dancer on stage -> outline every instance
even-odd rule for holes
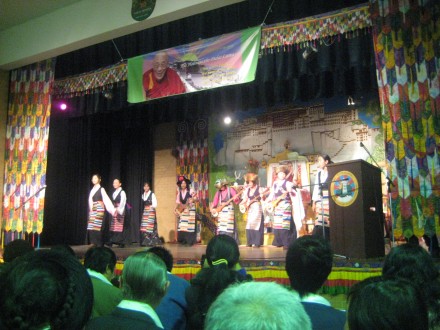
[[[196,194],[191,187],[190,189],[191,181],[184,176],[179,176],[177,183],[178,188],[176,202],[176,206],[174,210],[175,215],[178,217],[177,236],[177,241],[181,244],[188,246],[191,246],[196,243]]]
[[[329,227],[330,223],[329,214],[329,202],[328,185],[327,181],[328,177],[328,172],[327,165],[333,163],[328,155],[323,154],[318,156],[318,172],[315,178],[315,184],[313,189],[312,202],[312,209],[315,214],[315,225],[313,230],[312,235],[317,236],[325,237],[326,239],[330,240],[330,234]]]
[[[277,177],[271,188],[271,192],[267,200],[266,208],[270,210],[273,214],[273,224],[272,224],[274,236],[272,245],[279,247],[283,247],[287,249],[291,241],[297,238],[297,233],[302,225],[302,220],[305,216],[305,213],[300,192],[296,190],[292,182],[285,180],[289,173],[289,168],[283,165],[276,168],[276,173]],[[292,221],[295,217],[295,223]],[[298,228],[294,229],[296,225]]]
[[[94,186],[90,192],[88,200],[89,208],[89,213],[87,231],[88,243],[97,246],[103,246],[102,237],[102,229],[104,216],[106,209],[112,216],[115,212],[115,209],[104,188],[100,184],[101,180],[101,176],[98,174],[94,174],[91,180]]]
[[[233,188],[228,187],[228,181],[224,179],[220,179],[215,182],[215,186],[218,190],[215,195],[210,209],[213,216],[217,218],[217,235],[224,234],[232,237],[236,240],[238,245],[238,237],[236,227],[233,202],[238,205],[239,201],[239,197],[236,190]]]
[[[267,189],[261,188],[257,183],[258,175],[251,173],[245,174],[245,182],[247,186],[243,194],[243,198],[240,204],[240,210],[247,212],[246,232],[247,244],[248,247],[254,246],[259,247],[264,243],[264,232],[263,215],[261,201],[262,198]]]
[[[126,216],[126,204],[127,200],[125,191],[122,188],[122,184],[120,178],[115,178],[113,182],[113,188],[115,189],[112,195],[112,201],[115,208],[115,212],[110,223],[110,229],[109,246],[112,246],[114,244],[124,248],[126,243],[132,243],[128,241],[128,237],[129,233],[127,232],[126,225],[127,221],[125,220]]]
[[[158,234],[157,227],[157,220],[156,216],[157,200],[155,195],[150,189],[150,184],[146,181],[144,184],[144,191],[142,195],[143,207],[143,211],[140,230],[141,232],[141,246],[153,246],[161,244]]]

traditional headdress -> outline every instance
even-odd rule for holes
[[[247,181],[251,181],[255,183],[256,183],[257,179],[258,179],[258,175],[254,173],[247,173],[244,178],[246,182]]]
[[[277,166],[276,170],[276,174],[280,173],[278,172],[283,172],[287,175],[289,172],[289,171],[288,167],[284,165],[279,165],[281,166]]]
[[[227,180],[223,178],[224,179],[220,179],[216,180],[215,185],[216,188],[219,189],[223,186],[225,186],[229,184],[228,180]]]
[[[191,181],[184,176],[182,175],[178,177],[177,185],[180,186],[183,181],[185,181],[187,185],[187,186],[191,185]]]

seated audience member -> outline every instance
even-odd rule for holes
[[[94,301],[93,305],[92,318],[110,314],[122,300],[122,293],[120,289],[116,287],[110,282],[114,276],[114,271],[116,264],[116,255],[112,250],[106,247],[92,247],[86,252],[84,260],[84,266],[87,270],[92,282],[94,295]]]
[[[8,243],[4,248],[3,257],[5,263],[11,262],[17,258],[22,256],[30,252],[34,251],[34,249],[31,244],[27,241],[22,239],[18,239]]]
[[[2,329],[82,329],[90,317],[93,303],[93,288],[87,272],[79,261],[74,257],[56,251],[40,250],[28,253],[10,263],[0,275],[0,317],[2,324]]]
[[[209,307],[223,290],[231,284],[252,280],[251,275],[243,275],[235,269],[240,257],[238,245],[232,237],[223,234],[215,236],[209,241],[206,251],[206,261],[209,267],[203,267],[190,282],[190,286],[186,289],[186,298],[188,305],[188,320],[187,328],[192,330],[203,329],[204,319]]]
[[[163,325],[165,330],[169,330],[186,329],[186,319],[187,303],[185,297],[185,289],[189,286],[189,282],[171,273],[173,266],[173,257],[169,251],[162,247],[157,246],[149,249],[148,252],[156,255],[164,261],[167,269],[167,276],[170,283],[167,293],[157,308],[156,311]]]
[[[427,304],[429,312],[429,320],[431,328],[440,328],[440,290],[439,273],[433,259],[425,249],[418,245],[410,244],[404,244],[392,248],[385,259],[382,271],[383,277],[387,279],[405,279],[411,282],[422,294]]]
[[[166,293],[169,283],[167,279],[166,267],[163,261],[155,255],[146,251],[142,251],[134,254],[127,258],[124,264],[124,268],[122,274],[122,285],[123,299],[111,314],[92,319],[87,326],[87,329],[117,330],[124,329],[163,329],[163,326],[155,310]]]
[[[60,245],[55,245],[51,247],[51,250],[54,251],[58,251],[69,254],[75,257],[76,257],[76,253],[75,252],[72,248],[72,247],[67,244],[58,244]]]
[[[249,282],[232,285],[224,290],[214,302],[209,309],[205,322],[205,330],[271,330],[300,329],[305,330],[312,329],[310,320],[299,300],[297,294],[275,283],[269,282]]]
[[[408,281],[401,279],[384,279],[380,277],[371,277],[354,285],[350,290],[348,297],[348,326],[350,330],[367,330],[376,329],[399,330],[423,330],[428,329],[428,315],[427,308],[422,296],[415,287]]]
[[[332,269],[333,255],[328,241],[319,237],[307,236],[302,236],[293,242],[289,247],[286,257],[286,269],[290,282],[292,288],[298,292],[302,303],[312,322],[313,329],[343,329],[346,321],[346,313],[332,307],[324,297],[317,295],[318,290],[322,287]]]

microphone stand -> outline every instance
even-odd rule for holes
[[[392,181],[389,177],[379,165],[366,147],[362,142],[360,142],[360,146],[365,150],[376,166],[380,169],[381,173],[385,176],[387,183],[387,191],[388,203],[388,207],[390,211],[391,229],[391,238],[392,246],[396,245],[395,244],[394,229],[394,223],[392,209],[391,187],[391,186],[395,186]]]
[[[328,190],[329,184],[332,183],[337,183],[346,181],[349,179],[343,179],[341,180],[337,180],[326,182],[319,182],[314,184],[306,185],[302,185],[301,188],[303,187],[307,187],[318,186],[320,190],[320,201],[319,199],[321,210],[321,214],[320,212],[321,217],[322,233],[324,239],[326,239],[325,230],[324,212],[323,201],[323,193],[322,193],[324,186],[327,186],[327,190]],[[336,257],[343,258],[349,260],[349,257],[347,256],[336,254],[332,254]],[[327,199],[329,199],[330,198],[330,194],[328,194]],[[296,188],[296,187],[297,186],[293,187]]]

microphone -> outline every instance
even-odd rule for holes
[[[364,148],[365,147],[363,143],[361,141],[360,143],[360,147]]]

